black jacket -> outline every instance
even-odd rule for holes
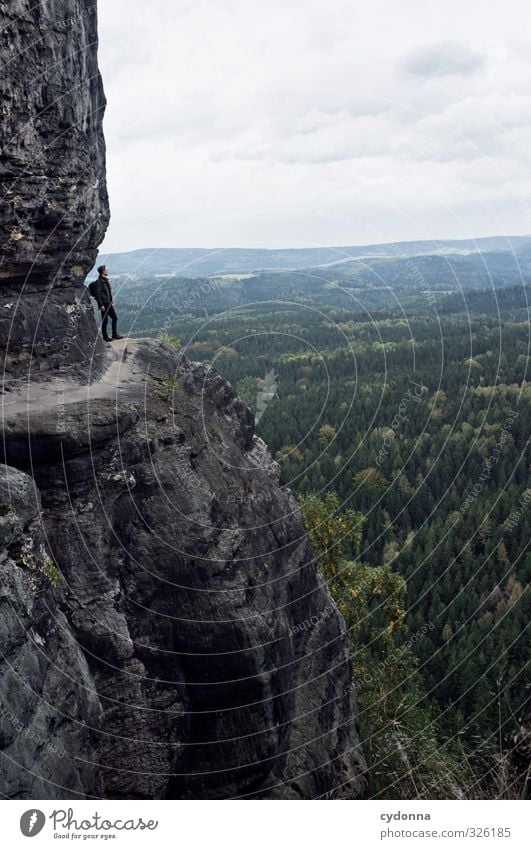
[[[103,306],[107,307],[113,302],[111,287],[108,279],[104,277],[99,276],[96,282],[96,300],[100,309]]]

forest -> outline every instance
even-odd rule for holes
[[[529,617],[530,529],[529,433],[531,389],[526,372],[529,354],[528,287],[509,276],[486,288],[484,277],[466,274],[466,261],[456,286],[429,257],[414,261],[417,277],[404,267],[391,283],[382,279],[380,267],[356,272],[356,292],[348,264],[335,271],[278,272],[226,278],[121,280],[119,300],[131,336],[158,335],[181,346],[187,357],[209,363],[228,378],[256,415],[257,430],[282,468],[282,481],[298,495],[316,557],[350,630],[365,745],[375,797],[446,798],[513,798],[526,795],[531,734],[528,718],[526,668]]]

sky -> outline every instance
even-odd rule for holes
[[[473,238],[486,235],[531,233],[531,64],[529,60],[531,9],[525,0],[510,0],[505,5],[484,0],[410,0],[406,3],[375,0],[246,0],[242,2],[165,0],[99,0],[100,62],[108,102],[105,124],[112,221],[102,250],[115,252],[154,247],[295,247],[363,244],[425,238]]]

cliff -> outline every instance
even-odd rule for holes
[[[2,340],[1,363],[6,379],[27,375],[30,367],[32,376],[62,367],[82,376],[101,371],[105,348],[94,333],[91,307],[82,284],[94,262],[110,218],[105,175],[105,151],[102,124],[105,100],[97,63],[97,32],[96,5],[82,0],[49,0],[37,2],[13,0],[0,4],[0,46],[1,56],[0,93],[2,105],[1,140],[0,269],[0,336]]]
[[[105,352],[80,283],[92,265],[108,219],[102,127],[104,100],[96,62],[97,33],[94,9],[80,2],[18,3],[0,4],[3,52],[9,60],[1,84],[8,99],[8,120],[1,127],[4,150],[2,183],[16,198],[2,208],[3,250],[0,280],[6,366],[0,485],[0,791],[9,798],[262,798],[266,799],[357,798],[365,793],[364,764],[358,739],[355,696],[344,624],[318,574],[293,494],[279,483],[279,471],[263,442],[254,435],[253,417],[225,380],[207,366],[191,363],[173,347],[155,340],[135,341]]]

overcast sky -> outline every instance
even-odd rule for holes
[[[529,54],[531,11],[526,0],[511,0],[506,4],[481,0],[417,0],[381,2],[377,0],[252,0],[203,3],[197,0],[99,0],[100,60],[108,101],[105,123],[112,219],[104,250],[119,251],[145,247],[292,246],[358,244],[420,238],[462,238],[502,233],[531,234],[531,65]]]

